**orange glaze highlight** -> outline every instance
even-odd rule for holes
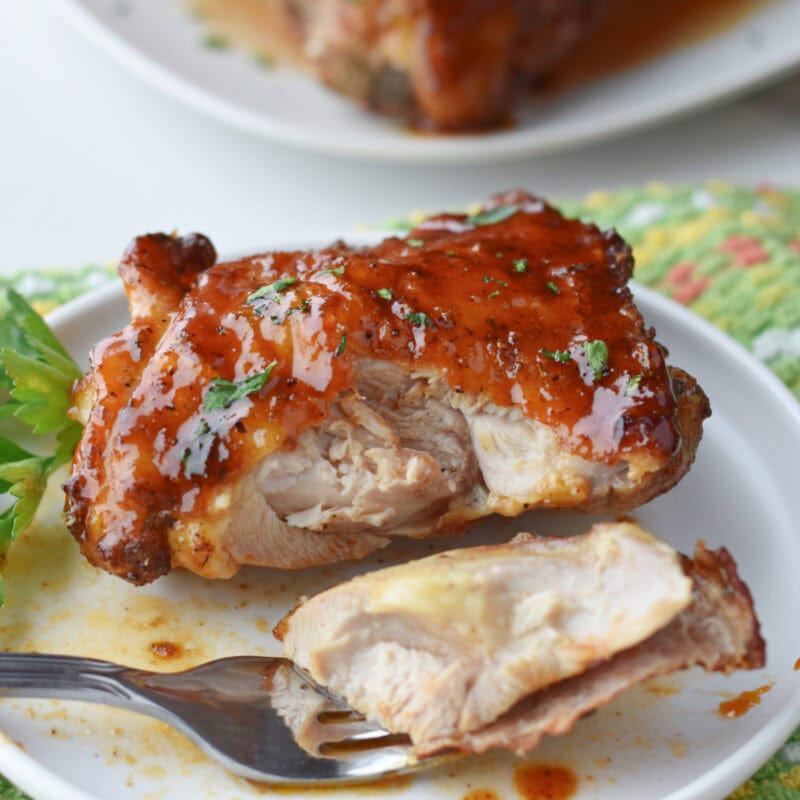
[[[795,661],[794,666],[794,671],[799,671],[800,669],[800,658],[799,658]]]
[[[514,784],[521,797],[525,800],[567,800],[574,795],[578,786],[578,780],[572,770],[562,765],[554,765],[539,764],[535,765],[521,765],[516,768],[514,774]]]
[[[774,684],[771,683],[750,691],[744,691],[735,697],[728,700],[724,701],[719,704],[719,713],[726,718],[731,719],[740,717],[756,706],[760,705],[762,695],[771,690]]]

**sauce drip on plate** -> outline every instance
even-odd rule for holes
[[[770,683],[753,690],[744,691],[735,697],[724,701],[719,704],[719,713],[726,718],[731,719],[740,717],[756,706],[760,705],[761,701],[762,695],[771,690],[774,684]]]
[[[578,786],[578,779],[570,768],[560,765],[537,764],[535,765],[521,765],[516,768],[514,774],[514,784],[521,797],[525,800],[567,800],[573,796]]]

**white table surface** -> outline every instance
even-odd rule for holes
[[[575,196],[597,187],[610,188],[653,180],[688,181],[716,178],[800,187],[800,76],[786,79],[768,89],[653,130],[556,155],[476,167],[412,167],[362,163],[310,154],[235,131],[186,107],[124,70],[64,23],[44,0],[4,0],[0,40],[0,274],[40,266],[65,266],[115,259],[133,235],[154,230],[198,230],[210,235],[221,252],[246,251],[274,241],[301,239],[313,231],[345,232],[362,222],[377,222],[416,208],[455,207],[507,187],[522,186],[548,196]]]

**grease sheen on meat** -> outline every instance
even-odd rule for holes
[[[689,469],[709,404],[691,377],[665,364],[663,351],[643,324],[626,285],[633,266],[629,249],[617,235],[563,217],[536,198],[516,192],[492,198],[479,216],[452,214],[431,217],[405,238],[390,238],[373,247],[353,249],[341,243],[316,251],[268,253],[220,265],[205,237],[143,236],[133,242],[120,265],[133,321],[94,347],[90,370],[75,393],[76,413],[87,425],[66,487],[68,520],[89,561],[137,583],[148,582],[177,564],[209,577],[229,577],[243,563],[293,568],[363,556],[397,535],[421,536],[454,530],[490,512],[512,515],[540,506],[621,512],[671,487]]]

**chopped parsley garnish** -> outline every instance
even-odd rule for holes
[[[230,44],[227,39],[217,34],[208,34],[203,40],[203,44],[207,49],[224,50],[229,48]]]
[[[644,376],[640,373],[630,378],[628,384],[626,388],[625,395],[630,396],[634,394],[637,390]]]
[[[567,363],[570,359],[570,353],[566,350],[549,350],[545,348],[541,348],[539,353],[549,358],[560,363]]]
[[[343,333],[341,337],[338,345],[334,353],[334,356],[337,357],[343,353],[346,348],[347,344],[347,334]]]
[[[257,373],[239,382],[234,382],[219,378],[213,378],[205,395],[203,406],[203,410],[209,412],[228,408],[235,401],[260,390],[265,385],[278,361],[272,361],[263,372]]]
[[[288,288],[297,283],[298,279],[294,277],[288,276],[279,279],[270,284],[263,286],[248,296],[246,300],[246,304],[251,304],[260,299],[274,295],[280,295]]]
[[[387,300],[391,300],[393,296],[391,288],[381,288],[376,291],[376,295],[381,298]]]
[[[14,499],[0,514],[0,568],[3,563],[10,545],[33,520],[50,475],[61,465],[70,461],[83,427],[69,417],[72,386],[82,373],[41,317],[17,292],[9,289],[6,296],[7,304],[0,319],[0,418],[13,418],[24,427],[15,429],[11,435],[21,435],[30,440],[30,435],[55,434],[55,442],[48,443],[49,455],[39,455],[20,446],[6,436],[0,435],[0,493]],[[0,582],[0,605],[4,599]]]
[[[608,350],[607,346],[603,340],[594,340],[589,342],[585,342],[583,347],[586,358],[594,373],[594,380],[598,380],[608,371]]]
[[[253,57],[256,64],[260,67],[264,69],[271,69],[274,65],[274,61],[272,57],[266,53],[262,52],[260,53],[256,53]]]
[[[192,435],[197,438],[209,433],[211,429],[208,421],[203,417]]]
[[[494,290],[494,291],[490,293],[487,297],[487,299],[491,299],[501,294],[499,290]]]
[[[480,226],[496,224],[508,219],[520,210],[520,206],[516,205],[504,205],[492,209],[468,216],[465,223],[472,226]]]
[[[406,315],[406,319],[410,321],[415,327],[422,327],[433,328],[434,324],[426,314],[422,312],[411,312]]]
[[[334,268],[329,268],[321,270],[319,274],[334,274],[340,276],[344,274],[345,270],[344,265]]]
[[[513,260],[513,266],[514,272],[518,273],[522,273],[526,272],[527,266],[527,260],[524,258],[520,259]]]
[[[546,285],[548,289],[552,292],[557,295],[561,293],[559,288],[554,282],[550,281],[548,281]]]
[[[507,282],[500,279],[491,277],[483,274],[482,279],[484,283],[494,282],[504,287],[508,287],[509,284]]]
[[[421,247],[425,244],[424,240],[413,238],[409,238],[405,240],[407,245],[411,247]]]

